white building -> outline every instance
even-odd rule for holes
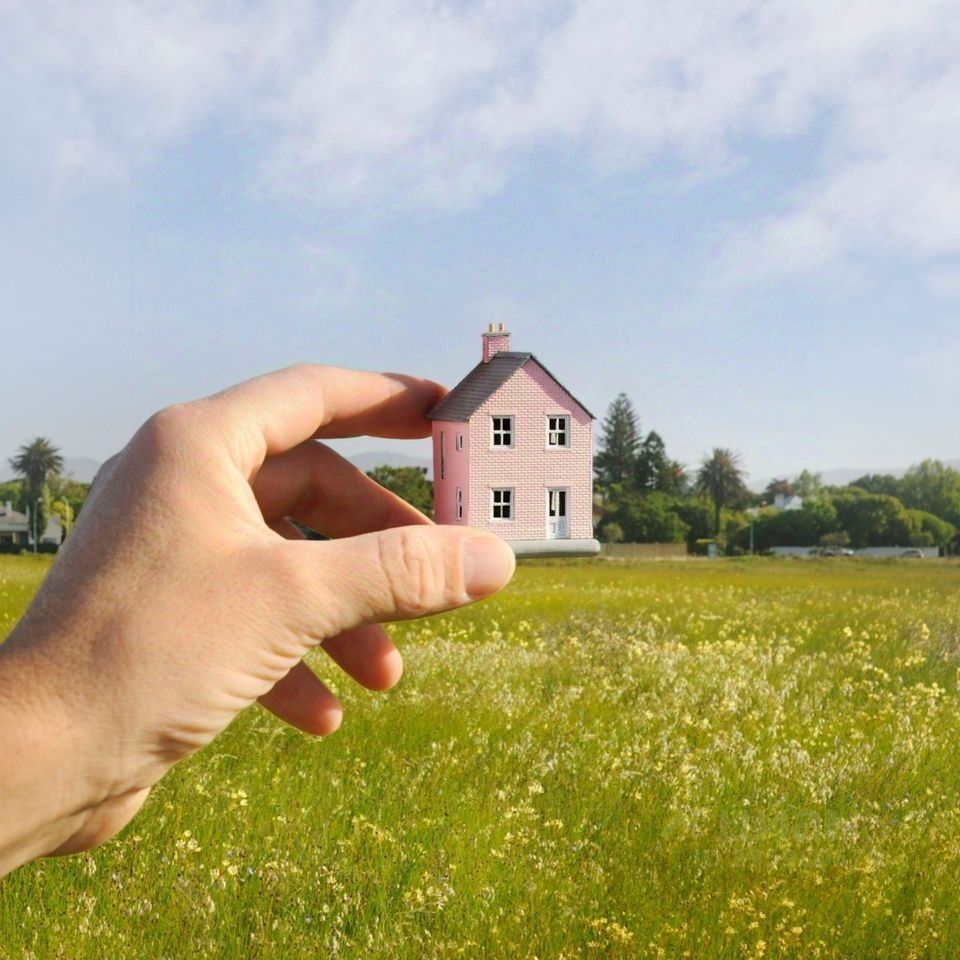
[[[31,543],[29,520],[26,514],[13,510],[12,502],[8,500],[5,504],[0,504],[0,544],[14,544],[26,547]]]
[[[33,544],[33,531],[29,512],[25,514],[13,509],[12,502],[8,500],[5,504],[0,504],[0,544],[12,544],[26,548]],[[59,515],[51,513],[46,522],[44,530],[40,538],[40,544],[48,544],[59,545],[62,540],[62,524]]]

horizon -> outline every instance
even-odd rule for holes
[[[81,18],[64,5],[13,5],[0,13],[0,180],[6,216],[0,231],[0,263],[13,357],[2,388],[9,413],[0,423],[0,452],[44,434],[74,455],[104,461],[155,409],[297,361],[413,372],[452,386],[475,364],[486,323],[502,322],[600,417],[621,389],[633,399],[643,432],[658,431],[671,457],[692,466],[715,445],[738,450],[751,478],[831,471],[850,463],[901,465],[960,455],[951,411],[960,377],[960,173],[944,145],[960,137],[960,76],[953,68],[960,42],[943,2],[796,7],[748,0],[734,11],[648,1],[616,10],[603,0],[584,0],[561,9],[542,0],[518,8],[410,1],[371,7],[346,0],[329,9],[262,1],[236,8],[174,3],[162,14],[123,0],[90,4]],[[360,439],[336,445],[348,455],[368,450],[413,451],[417,444]]]
[[[418,466],[427,470],[428,475],[432,480],[432,453],[430,439],[403,442],[424,448],[424,455],[419,455],[408,449],[390,450],[385,448],[353,451],[342,451],[345,456],[365,471],[381,465]],[[823,469],[809,469],[812,474],[820,476],[825,486],[845,486],[864,476],[873,475],[891,475],[899,477],[922,461],[912,464],[893,467],[838,467]],[[92,458],[63,454],[66,464],[62,475],[88,484],[101,463]],[[777,473],[757,478],[745,472],[745,484],[753,493],[762,492],[768,483],[778,479],[795,480],[799,471],[794,474]],[[960,470],[960,458],[950,459],[939,457],[922,458],[936,460],[951,468]],[[11,473],[8,477],[0,476],[0,482],[9,482],[19,479]],[[688,474],[696,468],[696,464],[685,464]],[[328,441],[331,446],[337,447],[342,441]],[[8,465],[8,457],[3,462]]]

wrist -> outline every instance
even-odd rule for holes
[[[94,732],[57,692],[51,677],[52,663],[21,637],[13,636],[0,647],[0,768],[3,772],[0,790],[0,876],[32,858],[68,850],[73,839],[83,833],[94,811],[110,794],[109,776],[98,766]]]

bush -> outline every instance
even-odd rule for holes
[[[953,524],[948,522],[933,514],[922,510],[912,509],[906,511],[913,531],[911,546],[930,546],[934,545],[945,548],[953,539],[957,532]]]
[[[854,495],[847,494],[835,496],[833,502],[841,528],[848,532],[853,546],[859,548],[873,546],[893,546],[909,544],[916,531],[905,508],[896,498],[881,494],[864,494],[857,491]]]
[[[766,508],[760,511],[754,520],[754,549],[759,552],[765,552],[776,546],[817,546],[825,536],[839,533],[837,513],[828,499],[807,500],[800,510],[783,511]],[[747,548],[749,541],[749,527],[736,530],[735,535],[727,539],[732,547]]]
[[[688,546],[691,551],[696,551],[698,541],[705,540],[712,540],[714,536],[714,516],[712,503],[702,498],[695,498],[674,501],[673,509],[686,526],[688,531],[686,538]]]
[[[622,542],[624,538],[624,534],[620,525],[614,522],[603,524],[599,531],[603,542],[612,543]]]
[[[28,554],[33,552],[32,546],[18,543],[0,543],[0,555],[13,555]],[[59,544],[41,543],[37,552],[43,554],[55,554],[59,548]]]
[[[630,496],[620,501],[609,517],[610,522],[606,524],[603,529],[612,526],[620,529],[622,538],[629,542],[666,543],[674,543],[683,542],[690,530],[674,509],[676,501],[672,497],[659,493],[653,493],[643,497]]]

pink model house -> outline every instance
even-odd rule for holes
[[[508,541],[518,555],[591,555],[600,551],[592,529],[592,414],[531,353],[510,351],[510,333],[492,326],[482,337],[482,360],[428,415],[433,421],[435,519],[438,523],[467,525],[492,531]]]

